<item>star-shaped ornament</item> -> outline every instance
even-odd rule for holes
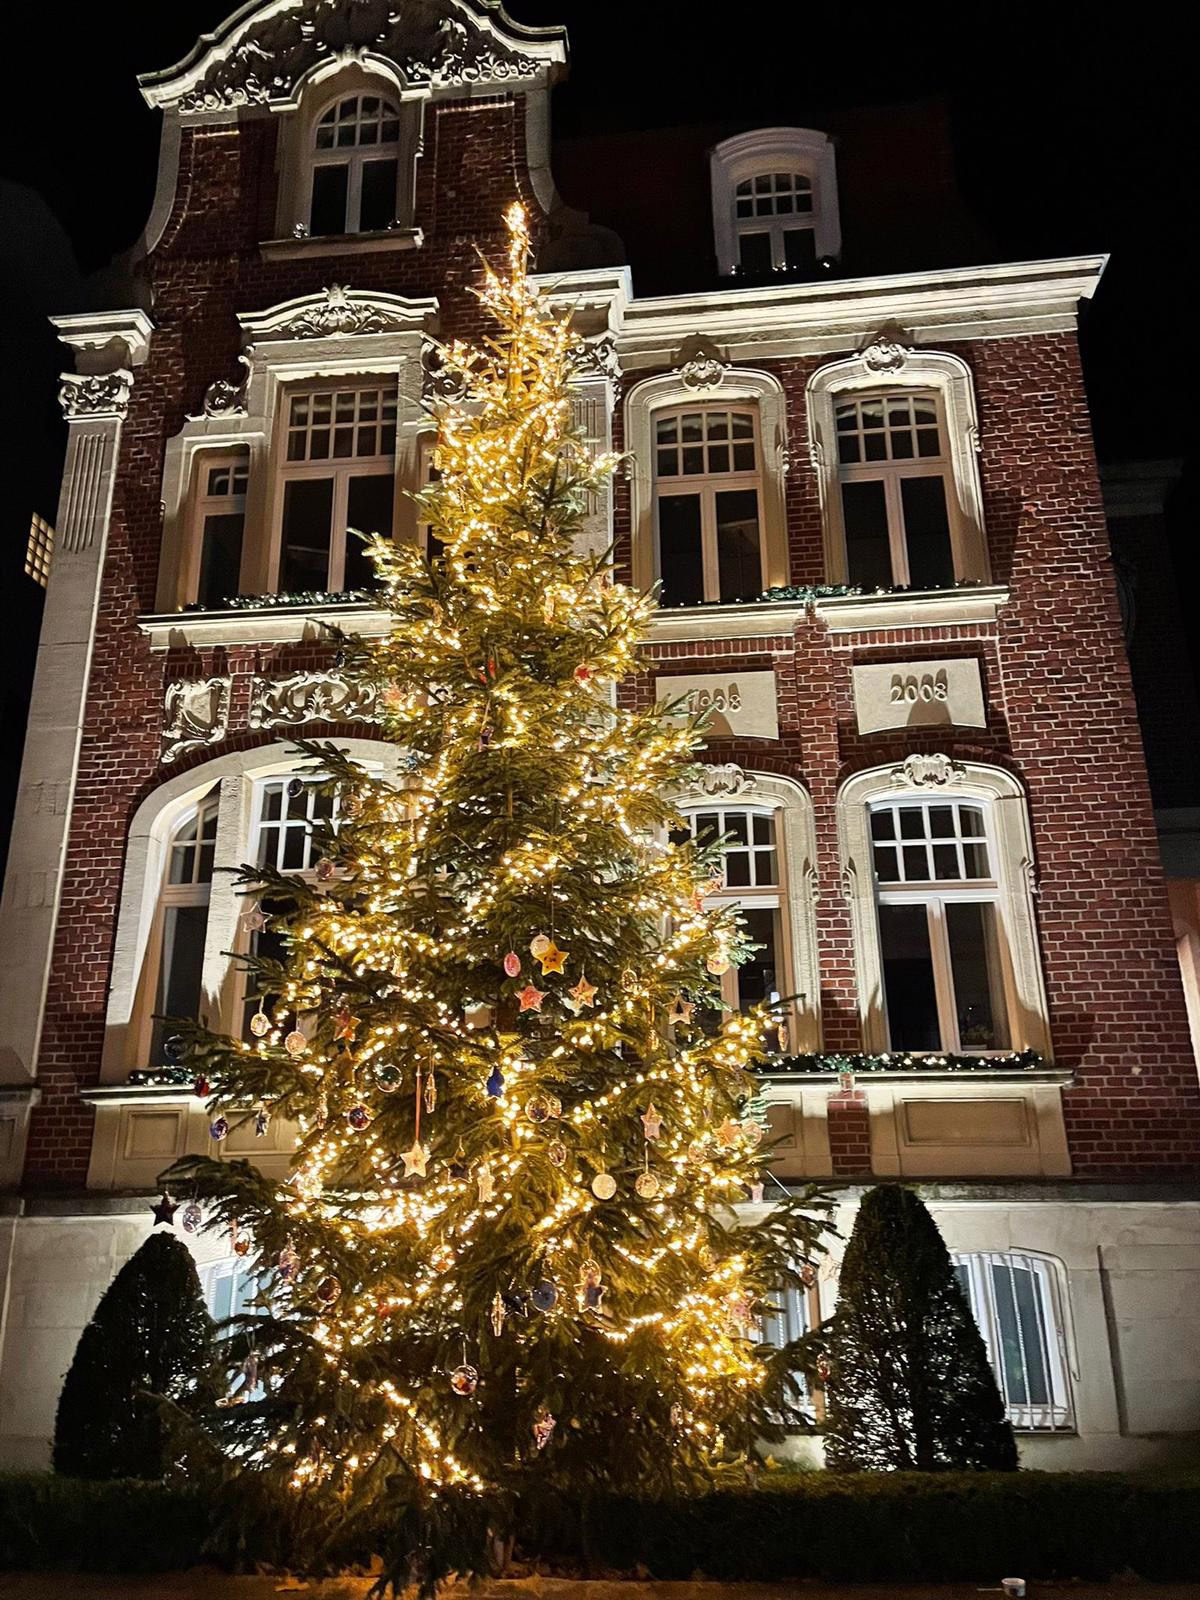
[[[334,1041],[352,1041],[356,1034],[360,1019],[356,1018],[347,1010],[343,1009],[334,1014]]]
[[[154,1218],[154,1228],[160,1225],[173,1226],[177,1205],[170,1200],[169,1196],[164,1193],[159,1202],[151,1207]]]
[[[405,1178],[416,1176],[425,1177],[429,1151],[417,1140],[409,1151],[403,1153],[401,1158],[403,1163]]]
[[[740,1134],[740,1124],[731,1117],[727,1117],[723,1123],[719,1126],[716,1132],[717,1143],[723,1148],[728,1149],[737,1144]]]
[[[254,906],[243,913],[241,918],[242,924],[251,933],[263,931],[270,925],[270,917],[258,906]]]
[[[641,1117],[646,1139],[653,1141],[657,1140],[661,1137],[662,1117],[651,1102]]]
[[[581,1009],[592,1007],[597,989],[586,980],[586,976],[581,976],[579,982],[567,991],[567,997],[564,1002],[574,1014],[578,1015]]]
[[[693,1003],[686,1000],[681,996],[677,996],[669,1013],[669,1021],[673,1023],[690,1024],[694,1008]]]
[[[531,982],[517,995],[520,1011],[534,1010],[540,1012],[545,994],[537,990]]]
[[[548,946],[539,957],[543,975],[554,973],[563,974],[564,964],[569,952],[560,949],[551,941]]]

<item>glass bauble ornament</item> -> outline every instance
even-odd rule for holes
[[[706,1160],[707,1152],[705,1144],[699,1140],[695,1140],[688,1145],[686,1152],[687,1159],[695,1165],[700,1165]]]
[[[247,1255],[251,1248],[251,1241],[246,1236],[239,1236],[232,1241],[232,1249],[234,1254],[239,1257],[243,1257]]]
[[[334,1303],[340,1296],[342,1291],[340,1281],[336,1276],[330,1275],[321,1280],[316,1291],[318,1300],[327,1305]]]
[[[186,1043],[181,1035],[175,1034],[167,1037],[162,1043],[162,1053],[168,1061],[179,1061],[186,1052]]]
[[[548,1443],[554,1431],[556,1420],[553,1415],[547,1412],[542,1412],[531,1426],[537,1451],[543,1450]]]
[[[562,1141],[557,1139],[551,1141],[547,1147],[547,1158],[552,1166],[556,1168],[561,1168],[565,1165],[568,1155],[567,1147]]]
[[[304,780],[298,777],[293,777],[288,782],[286,786],[287,795],[291,798],[298,798],[305,792],[305,784]]]
[[[184,1232],[193,1233],[200,1227],[202,1220],[202,1212],[200,1206],[193,1200],[186,1205],[183,1211],[181,1221]]]
[[[262,1038],[270,1031],[271,1025],[270,1019],[265,1012],[260,1009],[251,1017],[249,1025],[251,1033],[258,1038]]]
[[[531,1293],[530,1298],[535,1309],[542,1312],[549,1312],[556,1304],[558,1295],[556,1286],[549,1280],[541,1280],[535,1287]]]
[[[552,1093],[545,1096],[550,1118],[559,1118],[562,1113],[562,1103],[560,1098]]]
[[[335,863],[327,857],[322,857],[317,862],[314,869],[314,874],[319,882],[328,882],[332,880],[336,871]]]
[[[525,1112],[530,1121],[536,1124],[541,1124],[548,1120],[551,1115],[550,1105],[546,1096],[538,1094],[531,1097],[526,1103]]]
[[[450,1387],[456,1395],[464,1397],[472,1396],[476,1392],[479,1377],[477,1369],[473,1366],[468,1364],[461,1364],[450,1375]]]
[[[502,1097],[504,1086],[504,1078],[498,1063],[493,1069],[486,1082],[486,1092],[489,1098],[496,1099]]]
[[[506,975],[511,978],[518,976],[521,969],[520,959],[516,952],[510,951],[505,955],[503,964]]]
[[[372,1120],[372,1115],[368,1108],[362,1105],[354,1105],[347,1113],[347,1120],[350,1126],[356,1131],[363,1131],[369,1126]]]
[[[291,1282],[295,1278],[299,1265],[299,1256],[289,1240],[281,1250],[277,1258],[277,1267],[279,1278],[284,1282]]]
[[[716,976],[721,976],[729,970],[731,964],[729,959],[724,953],[718,953],[709,957],[706,962],[707,971]]]
[[[531,954],[535,959],[539,959],[550,949],[551,941],[545,934],[539,933],[531,940],[529,948]]]
[[[209,1128],[210,1137],[216,1141],[221,1141],[228,1135],[229,1125],[227,1119],[222,1115],[213,1119]]]
[[[593,1194],[599,1199],[605,1201],[610,1199],[615,1195],[617,1188],[616,1180],[607,1172],[597,1173],[593,1179],[591,1186]]]
[[[201,1074],[193,1081],[193,1094],[199,1098],[207,1098],[211,1091],[211,1085],[208,1079]]]
[[[389,1094],[396,1092],[401,1086],[403,1079],[403,1075],[400,1069],[392,1064],[385,1063],[375,1067],[373,1075],[377,1087],[383,1092]]]

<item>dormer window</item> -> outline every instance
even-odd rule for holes
[[[384,231],[396,220],[400,163],[401,117],[399,107],[384,95],[363,93],[342,97],[316,120],[311,155],[311,181],[308,232],[315,236]]]
[[[839,256],[841,244],[833,145],[825,134],[806,129],[774,128],[750,132],[722,142],[711,152],[711,179],[717,264],[720,275],[758,278],[771,273],[807,274],[821,262]]]

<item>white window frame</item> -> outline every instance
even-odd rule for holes
[[[1027,1250],[953,1252],[952,1264],[966,1268],[966,1290],[971,1310],[982,1336],[1010,1422],[1017,1432],[1075,1432],[1073,1369],[1069,1301],[1064,1267],[1057,1259]],[[1050,1390],[1050,1400],[1043,1402],[1014,1400],[1009,1391],[1008,1373],[1003,1360],[1001,1328],[991,1269],[1029,1272],[1037,1289],[1040,1351]],[[1024,1363],[1024,1346],[1022,1342],[1021,1358]]]
[[[401,103],[381,85],[377,87],[361,87],[340,91],[329,97],[314,112],[308,131],[308,213],[310,217],[317,169],[327,166],[346,166],[347,172],[345,227],[335,236],[354,235],[364,232],[361,226],[361,196],[363,168],[368,161],[395,160],[397,169],[396,185],[389,222],[396,222],[404,170],[404,117]],[[317,137],[324,118],[350,100],[354,100],[358,109],[354,123],[356,132],[362,121],[361,101],[368,96],[378,98],[381,104],[380,121],[396,121],[398,130],[396,139],[388,143],[337,145],[325,148],[318,146]],[[384,107],[392,114],[385,118]]]
[[[794,971],[786,886],[785,844],[778,836],[777,814],[771,806],[717,800],[707,804],[691,803],[682,811],[695,838],[695,817],[703,813],[716,812],[722,817],[721,833],[728,831],[728,818],[735,813],[747,817],[749,843],[747,850],[752,862],[756,854],[771,850],[776,860],[775,883],[768,885],[729,886],[722,852],[722,887],[704,897],[705,908],[713,911],[733,906],[739,910],[768,910],[774,913],[775,954],[777,974],[781,977]],[[731,965],[720,979],[722,1002],[727,1011],[736,1012],[742,1009],[740,990],[740,968]],[[753,822],[754,817],[767,817],[771,823],[773,842],[771,846],[754,847]],[[789,1016],[786,1025],[790,1039],[791,1025]],[[784,991],[780,988],[774,998],[782,998]]]
[[[249,497],[250,454],[247,449],[219,448],[198,452],[192,461],[193,485],[190,523],[191,529],[187,545],[187,564],[184,582],[189,603],[198,599],[202,565],[206,521],[209,516],[227,514],[240,514],[243,520],[242,562],[245,558],[246,538],[246,509]],[[246,477],[246,488],[241,494],[215,495],[207,493],[210,472],[227,467],[232,471],[244,469]],[[241,571],[239,566],[238,588],[235,592],[241,592]]]
[[[736,274],[739,264],[739,232],[735,210],[735,191],[738,183],[766,172],[790,171],[807,177],[812,186],[813,208],[804,221],[813,229],[816,260],[836,259],[842,250],[834,144],[827,135],[816,130],[775,126],[738,135],[717,144],[709,155],[715,249],[718,271],[723,277]],[[783,264],[782,236],[775,265]],[[758,226],[751,231],[766,231]]]
[[[717,408],[744,409],[749,403],[757,408],[760,486],[759,507],[764,589],[787,584],[789,571],[785,495],[787,448],[787,414],[783,387],[775,375],[749,369],[725,369],[708,381],[699,381],[694,373],[683,368],[644,379],[632,386],[625,398],[625,439],[631,462],[631,564],[634,585],[648,591],[661,577],[657,531],[655,452],[656,418],[664,410],[693,410],[709,402]]]
[[[810,455],[817,480],[822,513],[826,582],[836,584],[848,582],[847,559],[835,410],[837,400],[877,395],[883,398],[903,392],[932,393],[937,399],[946,474],[947,510],[956,583],[989,583],[991,579],[979,468],[979,429],[971,371],[959,357],[944,352],[907,349],[881,331],[856,356],[824,364],[813,373],[806,387]]]
[[[778,192],[774,187],[775,170],[770,168],[746,175],[733,182],[734,228],[737,240],[738,257],[736,271],[740,275],[749,271],[741,263],[741,246],[743,237],[765,235],[769,242],[770,266],[775,271],[787,270],[785,234],[805,231],[813,236],[815,256],[819,194],[809,173],[798,169],[794,162],[787,162],[779,172],[792,180],[791,194],[806,193],[810,202],[808,210],[785,212],[773,210],[765,214],[741,217],[737,209],[744,198],[755,199],[753,192],[748,198],[739,192],[743,184],[755,185],[767,177],[772,180],[771,199],[776,200]]]
[[[767,566],[766,532],[764,511],[763,456],[758,409],[753,405],[709,399],[688,405],[662,408],[656,412],[654,422],[655,444],[654,458],[656,565],[660,580],[662,576],[661,540],[659,528],[659,509],[664,499],[691,495],[699,499],[704,601],[710,603],[720,602],[719,550],[716,499],[718,493],[754,490],[757,509],[760,592],[765,586],[764,577]],[[716,413],[750,415],[755,466],[749,470],[660,477],[657,469],[658,425],[665,420],[674,416],[680,424],[684,415],[699,415],[704,418]],[[673,447],[681,454],[684,447],[680,444]],[[702,447],[709,448],[707,439]]]
[[[941,754],[921,754],[900,764],[870,768],[845,780],[838,793],[837,816],[843,890],[850,906],[863,1051],[884,1053],[889,1049],[869,812],[871,800],[896,799],[915,792],[936,800],[961,800],[980,805],[986,813],[989,840],[994,842],[993,868],[997,890],[997,928],[1009,990],[1010,1051],[1033,1050],[1050,1060],[1052,1049],[1034,903],[1034,853],[1025,793],[1017,778],[1002,769],[973,762],[959,762]]]
[[[206,878],[192,877],[188,882],[170,883],[170,870],[176,849],[189,847],[190,842],[181,840],[179,836],[194,823],[198,827],[193,847],[198,864],[202,850],[202,835],[206,818],[218,818],[220,798],[212,788],[199,801],[176,819],[168,837],[162,868],[162,874],[148,960],[146,1002],[140,1012],[137,1049],[140,1066],[149,1066],[159,991],[168,954],[166,939],[167,911],[173,908],[203,907],[207,916],[212,894],[213,873]],[[197,1021],[202,1019],[199,1007]]]

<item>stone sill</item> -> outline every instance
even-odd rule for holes
[[[79,1098],[83,1103],[94,1106],[120,1106],[132,1104],[144,1104],[148,1101],[163,1104],[204,1103],[202,1098],[195,1095],[191,1087],[185,1084],[145,1085],[133,1085],[126,1083],[92,1086],[80,1091]]]
[[[854,1092],[865,1089],[873,1083],[934,1083],[945,1085],[950,1083],[1023,1084],[1070,1086],[1075,1082],[1073,1072],[1067,1069],[1045,1067],[1037,1069],[907,1070],[859,1072],[855,1074]],[[837,1072],[772,1071],[769,1066],[758,1071],[755,1076],[776,1086],[782,1084],[824,1086],[837,1085],[839,1076]]]
[[[159,651],[189,646],[195,648],[232,647],[330,640],[329,627],[368,637],[383,637],[390,631],[390,613],[363,602],[339,602],[326,605],[292,606],[268,606],[217,611],[185,611],[139,617],[138,628],[148,637],[152,651]]]
[[[994,624],[1001,608],[1009,602],[1010,592],[1007,586],[989,585],[932,591],[905,591],[892,594],[843,596],[813,600],[811,609],[832,633],[960,624]]]
[[[361,234],[276,239],[261,242],[259,247],[262,258],[269,261],[334,256],[350,256],[419,248],[423,243],[423,231],[416,226]]]

